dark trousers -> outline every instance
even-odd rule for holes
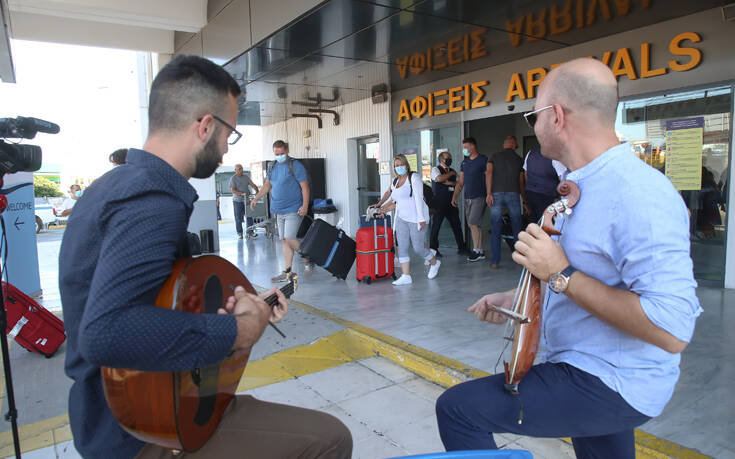
[[[596,377],[565,363],[544,363],[532,367],[519,385],[519,395],[512,395],[503,389],[505,378],[503,373],[455,385],[443,393],[436,402],[436,412],[440,436],[447,451],[497,449],[492,433],[506,433],[537,437],[571,437],[577,459],[635,459],[634,428],[651,419],[627,404],[618,393],[609,388]],[[517,422],[522,410],[522,423]]]
[[[439,245],[438,236],[443,222],[445,218],[450,222],[458,249],[465,249],[465,244],[463,238],[459,216],[458,209],[451,205],[451,203],[439,203],[431,220],[430,248],[437,250]]]
[[[245,214],[245,202],[233,201],[234,213],[236,229],[237,234],[242,236],[243,232],[242,224]],[[253,225],[253,220],[251,217],[247,217],[247,226],[249,227]],[[247,231],[252,234],[252,229]]]
[[[549,195],[538,193],[531,191],[526,191],[526,204],[528,205],[530,213],[529,218],[529,222],[538,223],[546,208],[556,200],[557,196],[555,195]]]

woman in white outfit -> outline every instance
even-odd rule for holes
[[[428,275],[428,279],[433,279],[437,275],[441,262],[436,259],[434,251],[427,248],[425,242],[429,218],[429,210],[423,198],[423,185],[420,174],[411,172],[407,158],[402,153],[394,157],[394,165],[397,177],[391,185],[390,197],[396,206],[395,231],[398,242],[398,258],[401,265],[402,273],[401,277],[394,281],[393,285],[407,285],[412,283],[410,268],[409,245],[413,246],[413,250],[429,262],[430,267]],[[386,212],[392,207],[388,204],[380,210]],[[378,204],[382,205],[388,194]]]

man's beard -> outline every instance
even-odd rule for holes
[[[220,164],[222,156],[217,147],[218,129],[217,129],[210,139],[205,145],[201,151],[196,155],[195,170],[191,177],[201,179],[210,177],[216,170]]]

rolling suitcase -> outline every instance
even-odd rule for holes
[[[57,317],[34,300],[10,284],[2,281],[2,287],[7,315],[7,322],[6,333],[9,338],[14,338],[16,342],[29,351],[39,353],[50,359],[66,338],[63,322]]]
[[[374,218],[371,226],[360,228],[357,233],[357,250],[356,254],[357,260],[356,276],[358,281],[364,281],[369,284],[374,280],[391,277],[395,280],[394,263],[393,232],[390,226],[390,220],[387,216],[386,218]],[[381,224],[377,223],[382,220]]]
[[[345,279],[355,260],[355,242],[343,231],[323,220],[317,219],[312,222],[301,244],[299,251],[301,255],[317,265],[327,270],[335,276],[341,279]]]

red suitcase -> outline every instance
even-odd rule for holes
[[[373,226],[360,228],[357,233],[356,238],[356,276],[358,281],[364,281],[369,284],[374,280],[391,277],[395,280],[394,264],[393,231],[388,225],[388,219],[383,219],[383,225],[378,225],[378,219],[373,219]]]
[[[27,350],[41,354],[48,358],[52,356],[66,339],[64,326],[61,320],[34,300],[9,283],[2,282],[4,302],[7,313],[7,324],[6,333],[9,338],[13,338]]]

